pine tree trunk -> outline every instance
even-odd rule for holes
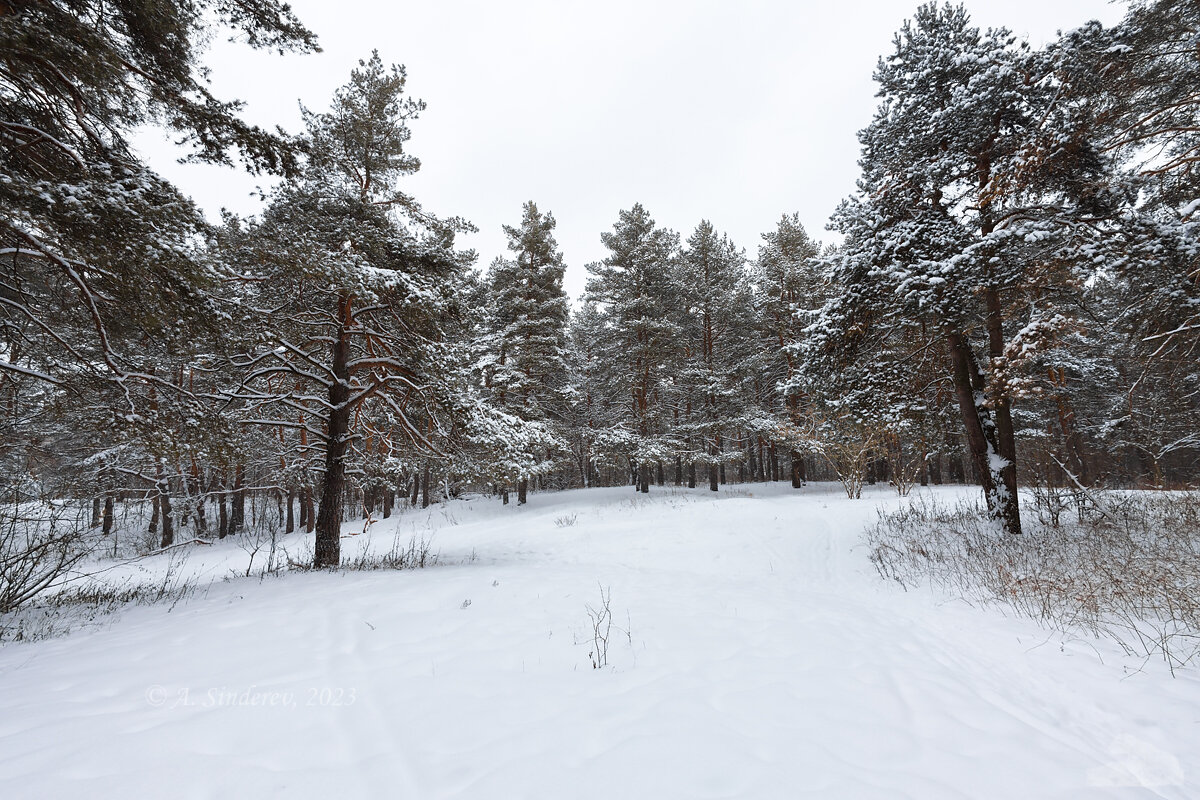
[[[517,492],[518,496],[517,505],[523,505],[527,502],[528,480],[526,477],[518,481]]]
[[[158,498],[158,509],[160,513],[162,532],[160,548],[165,548],[174,544],[174,530],[169,492],[169,484],[163,473],[161,463],[156,466],[156,490]]]
[[[295,529],[295,524],[294,505],[296,497],[296,492],[294,487],[289,487],[286,500],[286,513],[285,534],[291,534]]]
[[[649,493],[650,469],[648,464],[644,461],[640,461],[638,464],[639,491],[642,493]]]
[[[421,484],[422,489],[421,502],[422,508],[428,508],[431,503],[431,488],[430,486],[431,472],[430,462],[426,460],[423,468]]]
[[[304,501],[306,505],[306,524],[305,529],[306,533],[313,533],[316,525],[316,512],[314,492],[313,487],[310,485],[304,489]]]
[[[160,501],[157,486],[155,486],[152,498],[152,513],[148,529],[149,533],[153,535],[157,535],[159,526],[160,510]]]
[[[99,527],[101,523],[101,499],[99,495],[95,495],[92,500],[91,528]]]
[[[389,484],[384,492],[383,501],[383,518],[386,519],[390,518],[392,512],[395,494],[394,488]]]
[[[308,494],[308,490],[306,486],[301,486],[299,492],[299,527],[307,532],[308,527],[309,517],[307,498]]]
[[[1003,494],[998,497],[1000,515],[1009,534],[1021,534],[1021,527],[1017,481],[1017,458],[1014,426],[1011,414],[1011,400],[1006,386],[998,386],[994,408],[997,451],[1005,463],[999,471]],[[989,354],[995,363],[1004,358],[1003,314],[998,290],[990,288],[985,291],[989,345]]]
[[[691,461],[688,466],[688,488],[696,489],[697,481],[697,473],[695,461]]]
[[[314,568],[337,567],[340,563],[340,533],[343,498],[345,487],[345,458],[348,445],[351,409],[348,403],[350,374],[348,368],[350,354],[349,329],[351,322],[351,298],[343,293],[338,299],[337,324],[331,368],[334,380],[329,384],[328,393],[330,409],[327,424],[327,437],[325,443],[325,468],[317,517],[314,562]]]
[[[985,383],[975,364],[966,339],[961,333],[951,332],[947,337],[948,352],[951,361],[953,384],[966,434],[969,452],[990,512],[1001,520],[1007,533],[1021,534],[1019,512],[1014,509],[1016,503],[1015,484],[1011,494],[1003,495],[997,490],[1003,485],[997,479],[1001,477],[991,456],[998,454],[995,438],[995,428],[986,409],[977,404],[976,397],[984,397]]]
[[[204,535],[207,533],[206,504],[207,495],[204,487],[198,475],[194,479],[194,484],[197,498],[195,508],[197,533]]]
[[[246,495],[244,485],[244,465],[239,463],[236,468],[232,507],[230,521],[230,534],[240,531],[245,527],[245,499]]]
[[[227,537],[229,533],[228,494],[224,489],[224,482],[222,481],[220,485],[220,490],[218,493],[219,511],[218,534],[218,539],[223,539]]]
[[[107,537],[112,531],[114,519],[114,497],[112,492],[107,492],[104,497],[103,513],[102,518],[102,534]]]
[[[682,486],[682,478],[683,468],[681,455],[676,455],[675,462],[674,485],[677,486]]]

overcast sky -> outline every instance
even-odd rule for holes
[[[893,0],[691,2],[430,0],[426,2],[291,0],[300,18],[318,34],[324,53],[303,56],[256,53],[245,46],[215,40],[205,56],[217,96],[247,101],[247,120],[299,130],[298,102],[320,111],[359,59],[377,47],[385,61],[407,65],[409,92],[429,105],[412,127],[410,150],[424,165],[404,186],[431,212],[468,218],[481,229],[463,243],[478,250],[480,268],[506,250],[501,225],[519,223],[522,202],[532,199],[558,219],[557,237],[569,265],[565,287],[574,299],[584,288],[586,264],[606,257],[598,235],[612,226],[619,210],[641,201],[657,220],[686,236],[706,217],[754,257],[761,236],[784,213],[797,212],[812,236],[826,241],[825,223],[839,200],[855,188],[858,131],[868,123],[875,106],[872,72],[878,56],[890,51],[892,34],[918,3]],[[980,27],[1005,26],[1039,44],[1092,18],[1113,25],[1125,6],[1097,0],[970,0],[965,4]],[[175,151],[161,136],[148,134],[137,141],[145,156],[213,216],[222,207],[247,215],[261,208],[253,190],[267,181],[234,170],[174,163]]]

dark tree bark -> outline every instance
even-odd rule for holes
[[[1015,464],[1011,476],[1013,480],[1011,490],[1003,483],[999,485],[991,456],[999,453],[996,438],[996,430],[987,409],[977,404],[976,397],[984,396],[986,386],[984,377],[977,367],[965,337],[957,331],[947,334],[947,347],[951,363],[954,388],[967,438],[968,450],[990,512],[1001,520],[1006,532],[1012,534],[1021,534],[1015,482]],[[999,477],[1007,481],[1002,470]]]
[[[99,495],[96,495],[92,501],[91,528],[99,527],[101,523],[101,499]]]
[[[230,531],[228,508],[228,494],[224,489],[224,483],[222,480],[218,494],[219,515],[218,526],[218,537],[222,539],[226,538]]]
[[[296,496],[296,492],[294,487],[289,487],[286,500],[286,514],[285,533],[292,533],[295,529],[295,522],[294,507]],[[303,507],[301,511],[303,516]],[[303,519],[300,524],[303,525]]]
[[[518,505],[522,505],[527,502],[528,482],[528,478],[524,478],[518,481]]]
[[[246,495],[244,483],[245,479],[243,463],[236,466],[233,496],[233,501],[230,518],[230,534],[235,533],[244,529],[245,525],[245,499]]]
[[[149,533],[157,535],[159,527],[160,509],[160,502],[157,487],[156,485],[152,497],[152,513],[148,529]]]
[[[109,492],[104,495],[104,500],[102,520],[102,532],[104,536],[108,536],[112,530],[114,519],[114,498],[113,493]]]
[[[993,410],[996,430],[996,450],[1005,463],[999,472],[1003,491],[999,499],[999,512],[1007,532],[1014,534],[1021,534],[1017,486],[1017,458],[1014,426],[1011,414],[1011,401],[1006,386],[999,386],[994,394]],[[989,347],[989,354],[996,362],[1004,357],[1003,314],[998,290],[988,289],[985,293]]]
[[[688,488],[696,488],[697,482],[697,471],[695,461],[689,462],[688,469]]]
[[[161,511],[161,519],[162,531],[160,547],[165,548],[174,544],[174,526],[172,516],[172,511],[169,494],[167,488],[167,483],[164,478],[159,485],[159,503]]]
[[[421,502],[422,508],[428,508],[431,503],[431,466],[427,459],[424,465],[422,476],[422,491]]]
[[[801,488],[806,481],[806,477],[804,463],[801,453],[793,449],[794,450],[790,450],[791,474],[792,488]]]
[[[675,464],[674,482],[675,486],[682,486],[683,472],[682,459],[680,455],[676,455]]]
[[[331,409],[328,417],[325,447],[325,471],[322,483],[322,492],[317,516],[314,564],[316,568],[337,567],[340,563],[340,531],[345,480],[345,457],[348,446],[351,409],[348,402],[350,379],[348,366],[350,353],[349,328],[351,321],[351,297],[343,294],[338,297],[337,324],[331,368],[334,380],[329,384],[328,397]]]

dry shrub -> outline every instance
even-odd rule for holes
[[[1026,507],[1024,535],[1007,537],[976,502],[947,506],[921,500],[881,517],[865,534],[873,563],[883,578],[897,581],[906,588],[927,582],[974,602],[1004,604],[1050,628],[1070,633],[1085,632],[1115,640],[1131,655],[1162,658],[1172,670],[1192,662],[1200,652],[1200,494],[1193,492],[1141,492],[1093,494],[1081,493],[1041,493]]]

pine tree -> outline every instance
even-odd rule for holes
[[[736,374],[739,364],[743,363],[741,346],[751,325],[751,302],[744,269],[745,257],[726,236],[719,236],[711,223],[705,219],[688,239],[678,261],[675,278],[683,312],[681,324],[686,347],[676,375],[674,390],[683,413],[680,424],[674,426],[677,433],[688,441],[689,461],[707,466],[709,490],[718,491],[719,469],[732,458],[725,448],[726,441],[747,427],[747,410]],[[740,459],[739,451],[735,449],[732,457]]]
[[[659,227],[639,203],[621,213],[611,232],[602,233],[601,240],[611,253],[603,262],[589,265],[588,298],[605,306],[606,330],[603,359],[627,401],[619,428],[609,429],[608,449],[622,452],[630,460],[631,476],[640,491],[647,493],[654,464],[674,453],[677,447],[667,436],[669,417],[664,401],[673,353],[679,339],[679,328],[672,307],[675,286],[671,279],[672,261],[678,248],[678,234]]]
[[[569,304],[562,286],[565,264],[553,235],[555,221],[552,214],[542,214],[531,200],[524,205],[520,227],[504,226],[513,260],[496,259],[488,274],[488,314],[486,338],[486,362],[487,384],[498,407],[525,421],[556,423],[561,421],[565,412],[564,393],[567,376],[567,331]],[[519,504],[525,503],[530,472],[523,469],[515,476]],[[544,469],[554,462],[546,452],[535,461]]]
[[[819,310],[825,299],[822,281],[815,263],[821,251],[820,244],[809,237],[797,214],[781,217],[774,231],[763,234],[752,276],[754,282],[758,323],[763,339],[755,354],[756,379],[754,388],[760,404],[769,415],[777,414],[777,386],[784,389],[782,400],[786,417],[793,426],[800,425],[805,401],[803,392],[796,384],[797,369],[795,344],[800,340],[804,312]],[[802,452],[793,446],[790,453],[792,486],[798,489],[806,479]]]
[[[236,360],[244,375],[230,396],[244,404],[248,422],[297,430],[323,447],[323,468],[316,522],[316,567],[336,566],[340,561],[339,537],[345,481],[356,444],[371,435],[411,444],[426,458],[442,453],[434,437],[445,430],[437,412],[453,403],[453,389],[444,383],[454,373],[442,331],[471,255],[453,250],[455,232],[466,227],[460,220],[442,221],[421,210],[414,199],[400,191],[396,181],[420,167],[404,148],[410,135],[407,124],[425,106],[403,96],[407,76],[401,66],[386,70],[377,53],[352,72],[350,82],[336,92],[330,113],[306,115],[312,144],[311,162],[302,179],[278,189],[262,219],[235,246],[233,258],[244,297],[234,298],[249,311],[248,320],[259,345]]]
[[[830,268],[841,295],[830,302],[812,333],[807,369],[822,370],[858,359],[882,325],[906,324],[936,331],[943,343],[971,457],[991,511],[1013,535],[1021,530],[1017,495],[1017,451],[1012,406],[1018,395],[1011,339],[1037,318],[1047,292],[1100,245],[1102,227],[1120,196],[1105,184],[1106,166],[1071,113],[1057,106],[1051,66],[1005,30],[978,31],[961,7],[923,5],[897,35],[894,54],[880,62],[876,75],[882,101],[873,123],[861,133],[863,175],[858,196],[842,204],[834,220],[847,239]],[[863,373],[877,377],[884,374],[876,362]]]

